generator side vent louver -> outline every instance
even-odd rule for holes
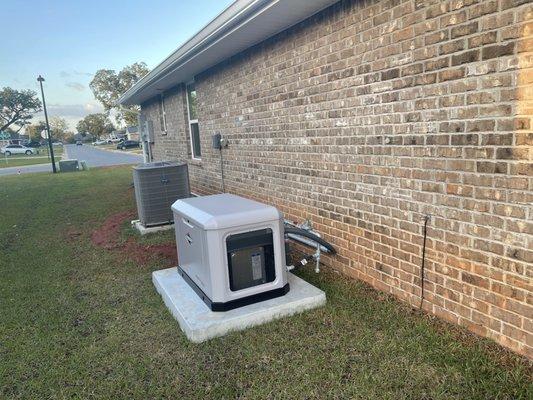
[[[171,206],[176,200],[190,197],[190,188],[189,183],[188,168],[186,163],[170,162],[153,162],[139,165],[133,168],[133,176],[136,200],[139,219],[142,225],[146,227],[167,224],[173,222],[173,215]]]

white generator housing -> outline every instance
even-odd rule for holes
[[[224,311],[283,295],[289,291],[285,261],[284,228],[282,214],[274,207],[230,194],[215,195],[177,200],[172,206],[174,217],[179,266],[178,271],[212,311]]]

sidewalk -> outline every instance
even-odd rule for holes
[[[46,162],[48,163],[26,165],[0,168],[0,176],[4,176],[11,175],[32,173],[43,172],[51,172],[52,170],[51,162]],[[68,158],[67,153],[65,148],[63,154],[59,157],[56,158],[56,167],[59,160]],[[48,156],[44,157],[21,157],[15,159],[30,159],[41,158],[48,159]]]

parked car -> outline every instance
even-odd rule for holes
[[[113,138],[111,139],[110,139],[112,143],[119,143],[124,141],[124,139],[122,138]]]
[[[5,154],[3,155],[9,156],[13,154],[23,154],[30,155],[34,154],[34,150],[31,148],[22,145],[16,144],[12,144],[4,147],[0,149],[0,153]]]
[[[78,140],[77,142],[76,140],[76,146],[82,146],[83,145],[82,141]]]
[[[63,142],[59,141],[53,141],[52,144],[52,146],[63,146]],[[44,140],[40,142],[40,145],[43,146],[48,147],[49,145],[49,144],[48,140]]]
[[[38,141],[32,140],[34,141],[30,141],[26,143],[25,142],[25,146],[31,148],[37,148],[41,147],[41,143]]]
[[[112,141],[109,139],[101,139],[97,140],[92,143],[93,145],[97,145],[112,144]]]
[[[121,149],[124,150],[128,148],[136,148],[140,147],[140,143],[138,141],[128,140],[127,140],[122,142],[117,145],[117,149]]]

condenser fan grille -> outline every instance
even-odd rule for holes
[[[174,162],[155,162],[138,165],[133,170],[133,176],[138,213],[140,222],[145,226],[153,226],[171,223],[173,222],[173,214],[170,206],[177,200],[184,198],[190,197],[190,189],[187,164]]]

